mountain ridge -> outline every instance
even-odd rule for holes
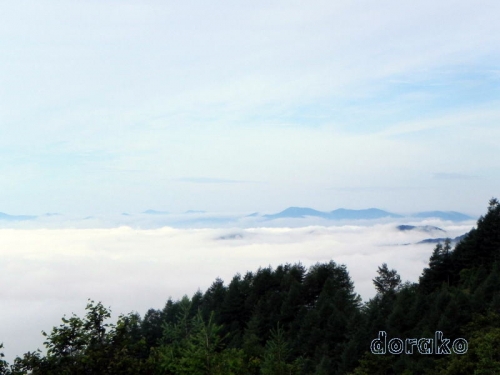
[[[368,219],[378,219],[388,217],[397,218],[403,216],[376,208],[362,209],[358,210],[341,208],[328,212],[320,211],[307,207],[288,207],[288,208],[275,214],[271,214],[263,215],[263,217],[269,220],[284,218],[305,218],[306,216],[313,217],[317,217],[331,220]]]
[[[15,221],[32,220],[37,218],[37,216],[31,215],[12,215],[1,212],[0,213],[0,220],[11,221]]]
[[[277,213],[261,215],[267,220],[313,217],[323,218],[329,220],[370,220],[386,218],[397,218],[412,217],[421,219],[430,218],[435,218],[443,220],[458,221],[472,220],[474,217],[455,211],[427,211],[419,212],[407,215],[403,215],[384,210],[378,208],[358,209],[349,209],[341,208],[330,211],[321,211],[308,207],[303,207],[291,206]]]

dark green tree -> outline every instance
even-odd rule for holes
[[[263,356],[264,348],[261,342],[261,334],[259,330],[258,321],[256,316],[254,315],[249,321],[245,330],[243,338],[243,343],[242,348],[245,354],[248,368],[251,374],[255,374],[259,373],[260,366]]]
[[[422,276],[420,278],[420,286],[423,291],[427,293],[430,293],[441,286],[444,282],[447,286],[454,285],[453,267],[451,255],[451,241],[448,237],[443,244],[438,243],[434,249],[429,261],[429,267],[424,269]]]
[[[264,375],[286,375],[296,373],[298,369],[288,361],[290,353],[289,346],[285,338],[283,329],[278,324],[275,330],[271,331],[270,339],[266,343],[263,360],[261,368],[261,373]]]
[[[398,288],[401,283],[401,279],[399,275],[395,269],[389,270],[387,264],[383,262],[382,266],[379,266],[377,272],[378,276],[373,279],[373,282],[378,293],[383,295],[387,293],[394,292]]]
[[[159,343],[159,341],[162,336],[163,315],[160,310],[150,308],[146,313],[142,321],[141,326],[142,333],[146,341],[147,348],[156,347]]]
[[[0,353],[0,375],[9,375],[9,367],[7,362],[2,358],[4,358],[4,354],[1,350]],[[0,343],[0,351],[3,347],[3,343]]]

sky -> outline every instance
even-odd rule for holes
[[[95,1],[29,1],[0,3],[0,211],[18,215],[51,212],[78,215],[132,213],[153,209],[174,212],[201,210],[220,212],[274,212],[290,206],[307,206],[322,210],[375,207],[400,212],[451,210],[480,215],[500,185],[499,141],[500,137],[500,3],[496,1],[337,1],[255,1],[250,4],[226,1]]]

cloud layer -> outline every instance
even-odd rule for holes
[[[331,260],[347,266],[357,291],[365,300],[375,294],[371,281],[376,275],[376,268],[386,261],[391,268],[396,268],[404,280],[416,281],[432,252],[432,245],[412,245],[423,239],[433,235],[425,232],[395,230],[395,223],[366,226],[313,226],[298,228],[263,228],[183,229],[164,228],[149,230],[142,230],[123,227],[108,229],[0,229],[0,283],[3,287],[0,291],[0,342],[4,342],[8,359],[42,346],[41,330],[47,331],[60,323],[60,318],[73,312],[81,315],[88,298],[101,301],[117,314],[138,311],[143,315],[148,308],[162,308],[169,296],[176,299],[185,294],[191,295],[199,289],[205,291],[218,276],[228,283],[237,272],[242,273],[270,265],[274,267],[280,264],[300,262],[306,266]],[[454,237],[471,229],[472,223],[456,225],[434,221],[412,224],[437,225],[447,230],[447,236]],[[443,232],[437,231],[434,236],[442,238]]]

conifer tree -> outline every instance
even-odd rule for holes
[[[264,358],[262,363],[261,370],[262,375],[288,375],[292,372],[293,366],[287,362],[290,352],[289,346],[285,339],[283,330],[278,323],[276,330],[275,328],[271,332],[270,338],[266,343],[264,354]]]
[[[383,262],[382,266],[379,266],[377,272],[379,276],[375,277],[373,280],[377,292],[383,295],[390,292],[394,292],[398,288],[401,283],[401,280],[399,275],[395,269],[389,270],[387,264]]]

